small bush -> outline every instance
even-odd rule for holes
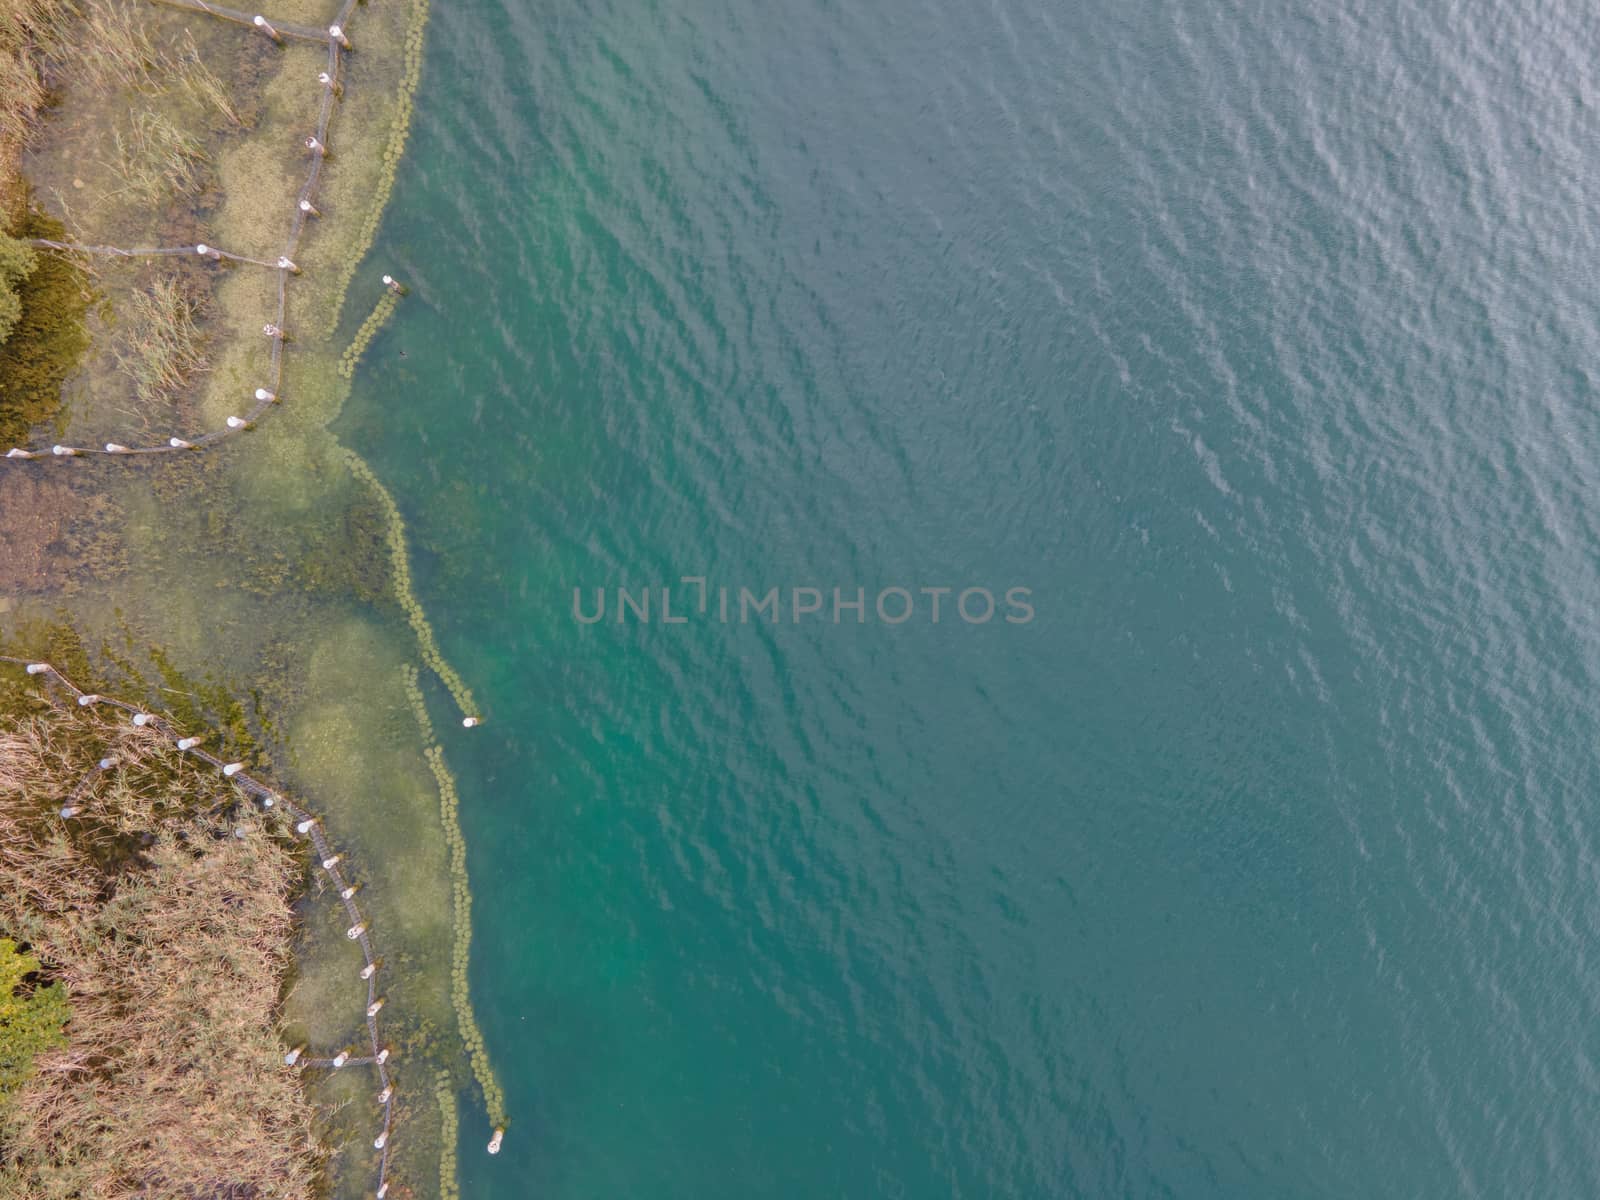
[[[40,962],[31,955],[21,952],[10,938],[0,938],[0,1103],[33,1075],[35,1057],[46,1051],[63,1047],[68,1043],[62,1029],[70,1015],[65,990],[60,982],[44,985],[31,983],[41,972]]]
[[[22,306],[18,288],[32,273],[38,261],[33,250],[22,241],[0,233],[0,345],[6,341],[21,319]]]
[[[83,270],[70,255],[45,253],[36,257],[36,266],[15,290],[21,301],[20,316],[8,339],[0,339],[0,452],[26,438],[30,428],[52,419],[59,409],[63,384],[82,358],[88,344],[83,318],[91,294]],[[25,237],[62,239],[66,233],[60,223],[30,210],[18,232]]]

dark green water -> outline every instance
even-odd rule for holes
[[[456,752],[478,909],[473,986],[516,1122],[499,1159],[483,1156],[480,1118],[464,1122],[463,1193],[476,1198],[1593,1196],[1600,1187],[1595,714],[1600,671],[1595,299],[1597,88],[1582,5],[1037,2],[885,5],[474,1],[435,7],[415,135],[377,257],[415,287],[365,367],[343,431],[393,487],[414,527],[420,595],[492,723]],[[736,588],[1031,587],[1035,620],[779,623],[575,621],[572,589],[666,587],[685,575]]]

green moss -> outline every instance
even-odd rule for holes
[[[261,731],[269,727],[260,714],[261,702],[253,693],[248,705],[225,683],[179,670],[164,647],[141,642],[130,628],[123,626],[121,646],[106,641],[91,649],[68,623],[40,621],[21,623],[11,636],[0,636],[0,653],[48,661],[81,687],[99,689],[148,705],[166,714],[179,729],[220,733],[207,749],[257,766],[266,762]],[[51,706],[35,680],[13,665],[0,663],[0,718],[36,715]]]
[[[25,441],[29,428],[57,417],[63,384],[81,360],[89,344],[83,321],[91,296],[83,270],[67,256],[49,253],[39,255],[36,267],[16,288],[22,307],[15,327],[0,347],[0,444],[13,445]],[[63,238],[66,230],[59,222],[31,210],[17,232],[20,237]]]
[[[36,657],[52,663],[73,678],[93,678],[87,649],[78,633],[64,621],[33,619],[16,622],[0,639],[0,653],[20,657]],[[0,664],[0,718],[18,718],[36,715],[51,706],[31,677],[10,664]]]

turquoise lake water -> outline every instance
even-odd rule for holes
[[[1600,91],[1579,4],[1227,3],[857,3],[468,1],[434,8],[415,135],[377,252],[414,290],[369,356],[341,430],[393,488],[413,527],[419,594],[491,723],[455,751],[477,903],[473,988],[516,1122],[499,1159],[482,1154],[481,1114],[464,1117],[463,1195],[484,1198],[1590,1196],[1600,1193],[1597,684],[1600,674],[1595,276]],[[685,575],[733,588],[867,588],[869,620],[747,621],[576,621],[572,589],[676,587],[676,613],[693,606]],[[1030,622],[879,621],[870,597],[889,587],[1031,588]]]

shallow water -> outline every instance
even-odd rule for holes
[[[1597,914],[1594,756],[1596,419],[1588,365],[1600,341],[1583,283],[1593,249],[1595,82],[1576,4],[1460,5],[1447,14],[1379,0],[1314,11],[1271,3],[860,6],[681,3],[504,6],[479,0],[435,12],[415,137],[378,251],[414,288],[368,356],[342,430],[392,488],[413,526],[419,593],[491,720],[457,766],[479,908],[474,983],[516,1123],[498,1160],[463,1123],[466,1196],[1586,1195],[1600,1186],[1590,933]],[[575,621],[572,588],[667,587],[686,575],[744,588],[1030,587],[1035,620],[866,622]]]
[[[304,272],[288,285],[291,338],[279,399],[249,432],[205,452],[152,459],[62,458],[4,463],[0,504],[32,501],[21,544],[44,559],[39,569],[0,577],[0,637],[11,651],[38,658],[66,653],[85,683],[176,714],[177,728],[207,733],[206,746],[241,760],[318,815],[329,838],[347,858],[384,968],[384,1036],[406,1063],[400,1086],[404,1133],[392,1158],[399,1178],[431,1189],[439,1171],[438,1069],[446,1064],[465,1076],[451,995],[452,881],[438,793],[402,676],[420,649],[393,592],[382,509],[325,427],[345,398],[333,329],[343,296],[356,317],[384,293],[377,270],[363,273],[362,219],[383,200],[385,147],[405,102],[407,31],[426,15],[426,2],[362,10],[360,59],[353,61],[334,123],[340,149],[315,193],[323,214],[294,251]],[[225,71],[226,56],[209,61],[262,116],[250,132],[207,140],[215,175],[200,212],[139,213],[161,235],[266,251],[284,246],[306,163],[297,142],[318,117],[317,59],[290,49],[264,56],[268,69],[246,80]],[[139,413],[162,434],[219,428],[263,382],[269,352],[259,330],[275,304],[275,275],[256,266],[220,272],[208,323],[241,334],[211,343],[212,366],[193,396],[163,412]],[[283,1006],[284,1038],[325,1057],[366,1037],[361,960],[334,905],[308,898],[294,988]],[[371,1194],[377,1177],[380,1110],[369,1072],[344,1072],[312,1088],[333,1154],[335,1195]],[[72,162],[120,101],[135,110],[154,100],[144,91],[102,95],[77,88],[50,113],[35,153],[42,183]],[[34,436],[91,445],[110,435],[137,444],[139,429],[110,423],[127,403],[128,384],[91,366],[71,391],[67,429]],[[96,207],[90,239],[126,246],[151,241],[116,205]],[[99,278],[105,301],[126,301],[130,273],[110,270]],[[225,39],[207,16],[192,15],[205,56]],[[168,29],[178,17],[129,12]],[[257,50],[259,35],[228,27]]]

